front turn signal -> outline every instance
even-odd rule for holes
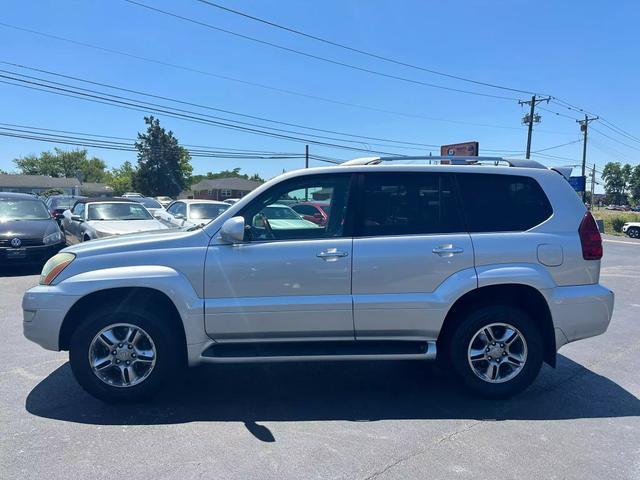
[[[75,259],[75,255],[70,253],[58,253],[49,259],[44,266],[40,276],[39,284],[43,285],[50,285],[61,272]]]

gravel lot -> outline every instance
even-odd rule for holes
[[[523,394],[506,402],[471,399],[452,381],[437,375],[426,365],[414,362],[378,363],[329,363],[223,366],[213,366],[192,371],[177,380],[171,392],[153,403],[137,406],[107,406],[86,395],[72,378],[66,353],[49,352],[23,339],[20,303],[23,292],[37,282],[37,272],[9,271],[0,272],[0,325],[4,340],[0,349],[0,477],[8,479],[38,478],[61,479],[125,478],[180,479],[293,479],[522,478],[592,478],[623,479],[640,477],[640,241],[607,236],[601,281],[616,293],[616,309],[610,329],[605,335],[566,346],[560,352],[557,370],[545,367],[535,384]]]

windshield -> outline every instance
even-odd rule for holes
[[[88,209],[88,220],[148,220],[153,218],[147,210],[142,205],[135,203],[114,202],[112,203],[103,203],[89,204]]]
[[[195,220],[198,219],[213,219],[217,217],[230,207],[230,205],[222,204],[206,204],[203,203],[199,204],[192,204],[190,208],[190,218]]]
[[[283,219],[300,220],[301,218],[294,210],[289,207],[282,205],[270,205],[265,208],[262,213],[270,220],[279,219]]]
[[[145,206],[145,207],[150,208],[162,208],[162,206],[159,202],[152,198],[142,198],[138,200],[136,198],[136,202],[137,201]]]
[[[46,220],[51,218],[50,214],[42,201],[38,200],[0,200],[0,221],[23,220]]]

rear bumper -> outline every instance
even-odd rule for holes
[[[555,328],[556,348],[558,349],[563,345],[570,342],[603,334],[607,330],[613,313],[614,301],[614,292],[599,284],[564,287],[558,287],[552,290],[551,296],[548,300]]]

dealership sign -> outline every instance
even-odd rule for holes
[[[473,141],[472,142],[468,142],[456,144],[444,145],[441,146],[441,156],[479,156],[479,142]]]

